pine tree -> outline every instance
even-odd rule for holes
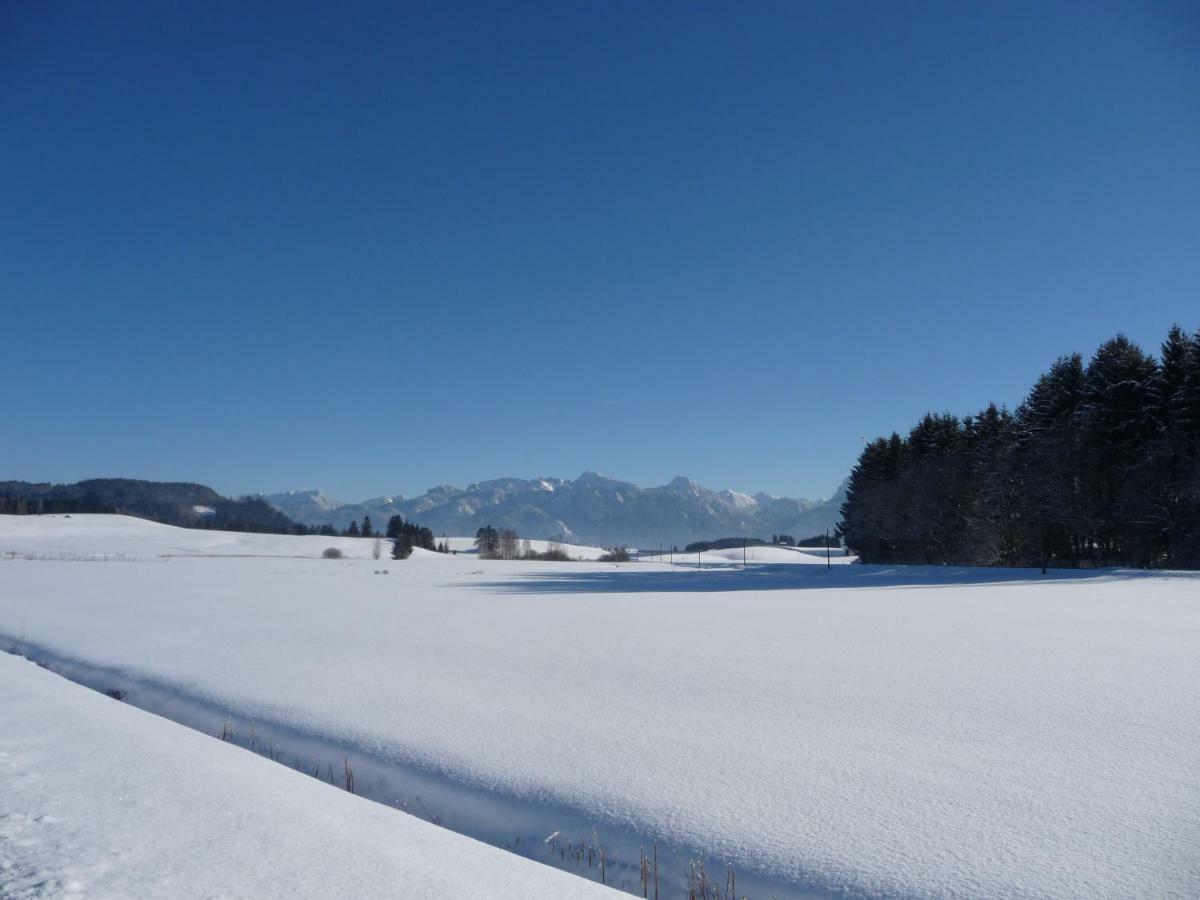
[[[1188,373],[1189,355],[1191,348],[1191,338],[1177,325],[1173,325],[1161,347],[1161,360],[1158,376],[1154,383],[1153,395],[1156,418],[1163,427],[1169,425],[1178,411],[1178,405],[1182,399]]]
[[[1194,454],[1200,444],[1200,329],[1188,339],[1183,362],[1183,380],[1175,396],[1171,411],[1172,420],[1184,446],[1189,454]]]
[[[1078,410],[1084,456],[1084,478],[1088,499],[1087,513],[1091,526],[1091,540],[1102,564],[1148,564],[1151,551],[1145,530],[1138,521],[1150,513],[1144,492],[1146,471],[1137,472],[1137,467],[1145,461],[1147,446],[1156,429],[1153,389],[1159,377],[1158,363],[1134,345],[1122,334],[1101,346],[1085,370],[1083,397]]]
[[[1077,412],[1083,397],[1085,375],[1082,359],[1077,353],[1059,358],[1047,373],[1040,377],[1017,413],[1016,444],[1012,472],[1014,488],[1017,494],[1016,519],[1012,540],[1012,558],[1026,563],[1069,559],[1076,564],[1083,550],[1086,525],[1083,520],[1082,459]]]
[[[479,528],[477,532],[475,542],[480,558],[495,558],[499,552],[499,535],[496,529],[490,525]]]
[[[1169,531],[1168,565],[1184,567],[1200,567],[1200,330],[1191,335],[1170,335],[1164,347],[1163,382],[1174,386],[1173,395],[1164,398],[1167,405],[1166,444],[1169,455],[1166,479],[1169,484],[1168,504],[1171,509]]]

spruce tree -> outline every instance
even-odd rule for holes
[[[477,532],[475,542],[480,558],[495,558],[499,552],[499,535],[496,529],[490,525],[479,528]]]

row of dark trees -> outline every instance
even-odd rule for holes
[[[777,535],[772,535],[771,544],[793,547],[840,547],[840,541],[836,535],[829,533],[824,533],[798,539],[791,535],[782,533]]]
[[[368,538],[378,536],[376,532],[369,516],[364,516],[361,527],[357,521],[352,520],[349,525],[342,533],[343,536],[350,537],[366,537]],[[397,515],[392,518],[399,518]]]
[[[760,538],[738,537],[728,537],[719,539],[693,542],[686,545],[683,552],[688,553],[706,552],[712,550],[764,546],[768,543]],[[669,552],[680,552],[678,547],[672,547]]]
[[[412,522],[405,522],[401,516],[393,515],[388,520],[385,536],[392,541],[392,559],[407,559],[415,547],[438,552],[448,552],[445,544],[436,544],[432,530]],[[369,516],[364,521],[364,530],[370,527]]]
[[[23,515],[99,513],[103,514],[116,514],[116,506],[91,495],[80,497],[66,497],[30,498],[0,494],[0,514]]]
[[[1037,382],[1015,413],[992,405],[973,417],[928,414],[904,437],[894,433],[868,444],[853,471],[840,529],[846,544],[866,562],[1081,567],[1117,565],[1147,567],[1200,568],[1200,332],[1189,334],[1174,326],[1155,359],[1121,335],[1103,344],[1086,366],[1078,354],[1061,357]]]

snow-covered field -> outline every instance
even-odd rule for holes
[[[0,554],[32,555],[46,557],[92,556],[107,557],[218,556],[266,556],[319,558],[328,547],[340,550],[347,559],[372,559],[376,549],[376,538],[363,538],[254,534],[179,528],[130,517],[80,514],[19,517],[22,521],[0,521]],[[561,548],[574,559],[595,560],[605,552],[602,548],[561,543]],[[446,541],[456,553],[475,553],[474,537],[450,537]],[[390,558],[390,541],[383,537],[378,543],[382,558]],[[532,540],[531,548],[542,553],[549,547],[549,541]],[[417,549],[418,557],[427,552]]]
[[[128,700],[215,732],[227,716],[243,739],[253,721],[259,741],[321,764],[347,756],[362,774],[361,791],[501,844],[524,837],[516,852],[544,858],[527,845],[555,831],[578,836],[586,826],[622,858],[614,879],[637,890],[638,847],[656,839],[676,871],[692,853],[737,865],[740,892],[907,897],[1196,897],[1200,886],[1200,579],[1185,574],[1083,573],[836,566],[760,562],[749,566],[499,562],[432,555],[383,564],[369,559],[256,558],[173,558],[163,563],[0,560],[0,644],[41,659],[86,683],[129,691]],[[159,554],[155,526],[107,517],[0,519],[0,551]],[[51,724],[5,699],[0,691],[0,721],[41,732]],[[189,533],[165,538],[174,546],[192,546],[192,534],[231,544],[311,540]],[[98,742],[108,726],[81,712]],[[91,544],[74,532],[79,518],[95,533]],[[330,803],[359,802],[322,787]],[[244,752],[255,773],[272,766]],[[149,792],[147,807],[174,802]]]
[[[831,549],[827,555],[824,548],[795,548],[780,546],[756,546],[743,549],[735,548],[709,551],[705,555],[718,558],[727,562],[741,563],[744,557],[747,563],[791,564],[840,565],[854,562],[856,558],[847,556],[839,549]]]
[[[0,554],[64,557],[79,556],[150,558],[166,556],[252,556],[319,557],[326,548],[337,548],[350,558],[369,558],[373,552],[375,539],[238,533],[180,528],[131,517],[80,514],[12,517],[0,517]],[[381,542],[382,555],[389,555],[389,543]]]
[[[0,655],[0,898],[98,897],[537,897],[553,900],[567,896],[619,897],[616,893],[336,789],[250,753],[80,687],[15,656]]]
[[[856,557],[848,556],[840,549],[831,549],[827,555],[824,548],[803,548],[769,545],[709,550],[700,552],[648,552],[640,555],[640,561],[665,562],[683,567],[699,565],[704,566],[723,566],[747,564],[795,565],[841,565],[856,562]]]

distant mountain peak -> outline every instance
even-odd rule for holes
[[[839,519],[843,486],[831,501],[813,501],[776,497],[761,493],[753,496],[730,490],[714,492],[681,475],[662,486],[645,488],[588,470],[571,481],[542,475],[533,479],[499,478],[468,484],[466,489],[442,484],[411,500],[392,495],[329,509],[318,501],[327,496],[318,491],[292,491],[265,498],[293,519],[312,525],[329,524],[342,528],[369,515],[377,524],[396,514],[417,522],[441,534],[470,535],[484,525],[515,529],[522,537],[547,538],[569,535],[576,541],[612,546],[673,544],[738,535],[769,537],[780,532],[806,537],[833,527]]]
[[[579,475],[574,481],[575,484],[588,484],[596,482],[606,482],[612,480],[602,474],[590,470],[586,470]]]
[[[403,495],[395,495],[393,496],[382,496],[362,501],[361,505],[372,506],[382,506],[395,504],[404,500]]]
[[[287,498],[293,505],[311,505],[323,509],[332,510],[346,505],[345,501],[330,496],[317,489],[302,489],[266,496],[265,499],[277,508],[281,508],[281,504],[275,500]]]

